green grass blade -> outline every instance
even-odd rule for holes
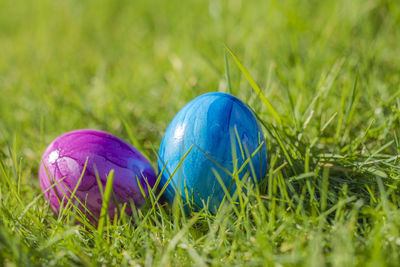
[[[231,83],[230,76],[229,65],[228,58],[226,52],[226,50],[224,50],[224,55],[225,71],[225,75],[227,87],[227,92],[230,94],[232,94]]]
[[[259,98],[260,98],[267,108],[272,114],[274,118],[275,118],[279,125],[281,125],[281,119],[277,112],[276,111],[264,95],[261,90],[257,84],[253,79],[250,74],[241,63],[234,53],[226,46],[225,47],[230,54],[241,71],[251,86],[255,91]]]
[[[356,77],[353,84],[351,92],[350,97],[346,110],[344,117],[344,119],[343,124],[346,126],[350,118],[350,113],[352,109],[355,99],[357,86],[359,77],[359,73],[357,71]]]
[[[99,235],[102,235],[106,219],[108,215],[108,210],[109,204],[111,197],[113,184],[114,178],[114,170],[111,170],[107,177],[106,187],[104,192],[102,206],[99,219],[97,231]]]

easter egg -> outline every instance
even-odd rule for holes
[[[83,215],[93,223],[98,222],[103,200],[96,174],[104,190],[107,181],[107,177],[111,170],[114,170],[113,191],[108,210],[109,217],[113,220],[116,210],[126,203],[125,213],[132,215],[130,205],[132,201],[137,207],[145,203],[146,199],[139,187],[139,182],[147,197],[149,192],[148,185],[152,187],[155,183],[156,177],[154,170],[149,162],[138,150],[122,140],[108,133],[96,130],[89,130],[85,129],[68,132],[55,139],[47,148],[43,154],[39,169],[39,178],[42,190],[45,192],[45,196],[50,203],[51,207],[57,214],[60,210],[61,204],[66,205],[75,190],[72,201],[75,208],[79,208]]]
[[[226,93],[214,92],[202,95],[196,98],[183,107],[171,121],[160,144],[158,166],[159,170],[162,174],[160,182],[161,188],[167,185],[164,194],[171,203],[178,193],[184,201],[197,209],[207,207],[213,214],[217,211],[227,191],[232,195],[237,187],[232,174],[236,173],[241,180],[246,175],[253,181],[258,182],[266,175],[267,167],[267,152],[263,133],[261,127],[254,114],[247,105],[237,98]],[[222,184],[226,187],[225,192]]]

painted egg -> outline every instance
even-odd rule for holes
[[[162,187],[168,184],[164,193],[168,201],[172,202],[176,194],[180,195],[185,203],[188,203],[198,209],[206,206],[213,214],[217,211],[225,195],[222,183],[231,195],[236,191],[236,184],[232,174],[235,172],[241,180],[247,172],[254,181],[258,181],[266,175],[267,167],[267,153],[264,136],[261,127],[252,111],[242,101],[231,95],[224,93],[215,92],[205,94],[196,98],[183,107],[172,120],[168,127],[160,144],[158,166],[159,170],[162,174],[160,182]]]
[[[53,210],[58,214],[62,202],[65,206],[75,189],[75,196],[72,202],[81,210],[83,215],[95,224],[99,218],[103,200],[96,176],[97,174],[104,190],[109,172],[114,169],[113,191],[116,198],[112,195],[108,211],[109,215],[112,220],[121,204],[127,203],[126,213],[130,216],[132,211],[130,207],[131,201],[137,206],[144,204],[146,200],[140,189],[138,181],[148,197],[148,185],[153,188],[156,178],[154,170],[149,162],[138,150],[122,140],[108,133],[95,130],[76,130],[65,134],[57,138],[48,146],[43,155],[39,170],[39,176],[41,187]],[[77,183],[83,173],[81,181]]]

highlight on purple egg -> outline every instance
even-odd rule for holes
[[[113,193],[108,208],[109,219],[113,220],[119,209],[126,203],[125,211],[130,217],[132,213],[131,206],[132,201],[136,207],[144,204],[149,193],[149,188],[153,187],[156,181],[155,171],[147,159],[135,148],[126,142],[106,132],[85,129],[68,132],[57,138],[48,146],[43,155],[39,170],[39,176],[41,187],[53,210],[58,214],[62,202],[65,207],[72,194],[74,196],[72,201],[85,217],[95,224],[99,218],[103,201],[96,175],[98,175],[104,190],[107,180],[107,175],[114,169]],[[77,186],[82,173],[82,178]],[[144,192],[140,190],[140,185]]]

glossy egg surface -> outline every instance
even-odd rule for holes
[[[74,190],[83,171],[83,176],[75,193],[76,197],[73,201],[87,218],[94,223],[98,220],[103,201],[96,177],[97,172],[104,190],[108,175],[113,168],[114,172],[113,191],[117,201],[113,200],[109,202],[109,215],[113,220],[117,204],[127,203],[126,214],[131,215],[130,203],[132,199],[136,206],[143,205],[146,201],[139,187],[138,182],[139,181],[147,196],[148,192],[147,182],[152,187],[156,180],[155,172],[148,160],[136,149],[124,141],[108,133],[96,130],[88,130],[84,129],[66,133],[58,137],[48,146],[43,155],[39,170],[39,177],[42,190],[54,211],[59,212],[61,203],[65,205]],[[87,159],[86,170],[84,168]],[[86,206],[85,210],[82,204]],[[49,189],[53,184],[53,188]]]
[[[266,175],[267,167],[267,152],[262,129],[255,116],[248,106],[234,96],[224,93],[215,92],[205,94],[196,98],[183,107],[172,120],[168,127],[160,144],[158,166],[159,170],[162,174],[160,183],[161,187],[168,183],[165,193],[166,198],[171,202],[178,193],[184,200],[201,209],[205,203],[211,212],[215,213],[220,205],[225,193],[215,174],[215,170],[230,193],[234,193],[236,187],[231,174],[242,166],[246,159],[252,158],[239,174],[240,179],[248,172],[254,180],[258,181]],[[254,153],[253,157],[249,156]]]

